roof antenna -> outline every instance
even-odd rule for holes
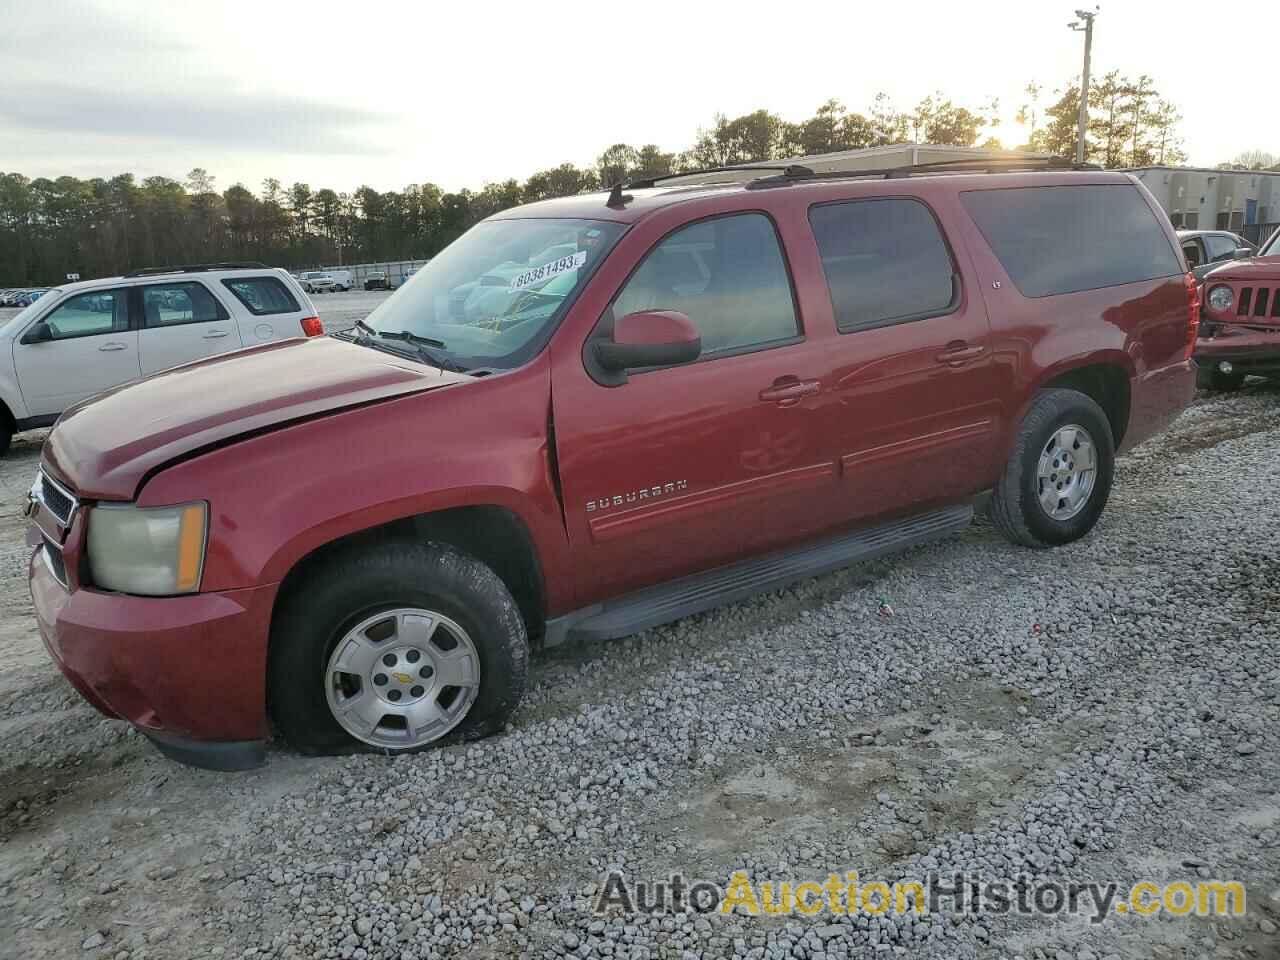
[[[622,193],[624,184],[620,181],[612,186],[606,205],[611,208],[616,209],[622,209],[629,202],[633,199],[632,195]]]

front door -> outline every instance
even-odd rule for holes
[[[55,416],[78,401],[139,377],[138,332],[130,328],[128,290],[108,289],[76,294],[65,299],[41,318],[49,327],[52,339],[34,343],[23,343],[20,336],[13,344],[14,360],[21,392],[31,418]]]
[[[578,599],[586,603],[732,561],[804,537],[828,522],[820,506],[835,487],[835,468],[821,426],[819,387],[831,368],[822,344],[805,339],[776,231],[769,217],[753,212],[723,216],[679,228],[657,242],[614,298],[603,322],[640,310],[669,309],[685,313],[702,333],[702,358],[695,363],[631,373],[623,384],[609,387],[590,378],[576,353],[583,345],[564,342],[552,388],[556,439],[568,531],[582,571]]]
[[[147,285],[136,288],[142,325],[139,335],[139,349],[143,374],[147,375],[181,364],[240,348],[242,344],[239,330],[227,311],[201,282],[182,281]]]
[[[811,207],[809,218],[830,291],[838,335],[832,351],[834,411],[828,420],[841,466],[841,520],[857,520],[965,498],[990,482],[1002,398],[991,353],[988,319],[982,298],[967,290],[954,255],[932,210],[919,199],[891,197],[826,203]]]

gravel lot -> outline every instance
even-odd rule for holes
[[[507,733],[476,744],[397,759],[369,756],[306,760],[274,748],[265,769],[235,776],[174,766],[121,724],[100,720],[45,661],[28,604],[19,502],[37,465],[40,435],[26,435],[0,465],[0,957],[433,957],[792,957],[1264,958],[1280,956],[1280,566],[1280,387],[1255,382],[1238,395],[1200,399],[1168,433],[1121,461],[1111,505],[1093,536],[1053,552],[1013,548],[980,522],[959,537],[610,644],[535,657],[529,697]],[[760,879],[815,877],[857,869],[864,880],[915,877],[932,869],[1131,882],[1220,877],[1248,885],[1249,915],[1241,920],[926,917],[915,922],[822,917],[811,920],[707,916],[594,918],[589,907],[598,881],[616,866],[632,879],[662,879],[673,871],[722,883],[738,868]],[[351,293],[316,298],[328,327],[342,328],[384,295]]]

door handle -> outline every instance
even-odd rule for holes
[[[983,356],[987,351],[985,346],[970,346],[964,341],[953,341],[947,345],[946,349],[935,357],[937,362],[947,364],[951,366],[959,366]]]
[[[203,339],[219,339],[228,336],[228,332],[224,330],[210,330],[203,335]]]
[[[820,392],[820,382],[816,380],[800,380],[792,378],[781,378],[769,387],[760,391],[759,399],[766,402],[773,402],[783,406],[790,406],[798,403],[801,399],[816,395]]]
[[[127,349],[126,344],[118,342],[108,342],[101,345],[98,349],[102,352],[108,352],[119,351]]]

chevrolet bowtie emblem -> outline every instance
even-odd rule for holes
[[[412,678],[409,674],[395,672],[391,675],[400,683],[405,684],[412,682]]]

